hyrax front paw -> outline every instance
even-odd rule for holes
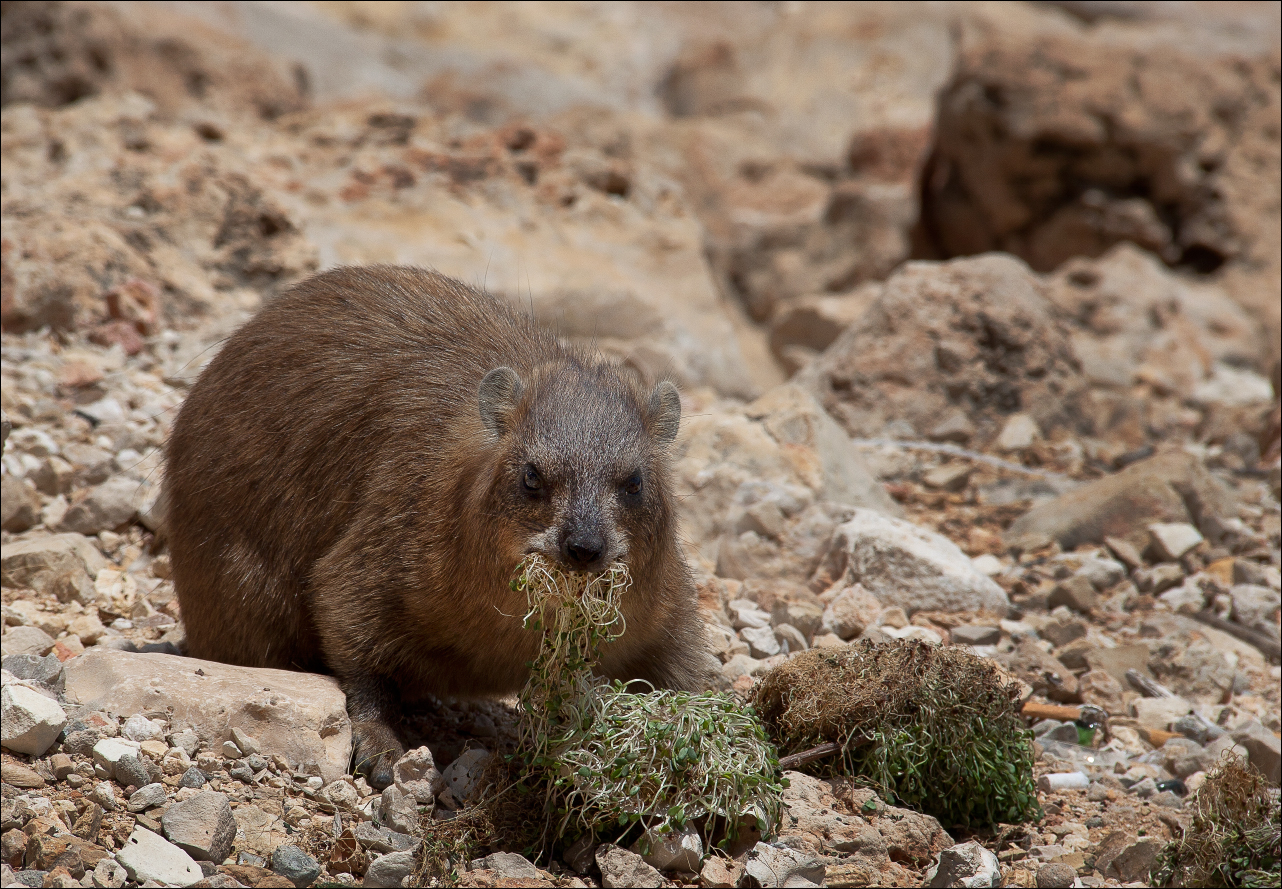
[[[353,722],[353,774],[365,776],[371,787],[381,791],[393,783],[393,767],[406,750],[392,729],[384,723],[369,721]]]

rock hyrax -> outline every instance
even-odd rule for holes
[[[634,583],[623,599],[626,633],[604,649],[600,670],[610,679],[643,679],[663,688],[694,689],[702,685],[707,655],[693,585],[678,543],[667,450],[677,433],[681,402],[672,383],[643,386],[636,374],[572,349],[494,297],[432,271],[385,266],[337,269],[312,277],[270,303],[229,340],[196,383],[178,414],[168,446],[166,527],[190,656],[237,664],[334,673],[348,697],[357,768],[383,787],[403,747],[398,730],[403,701],[424,695],[493,696],[521,688],[537,650],[537,634],[521,627],[525,596],[508,588],[515,567],[530,552],[542,553],[570,569],[596,571],[616,560],[627,562]]]

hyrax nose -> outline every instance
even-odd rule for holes
[[[588,532],[578,532],[566,536],[562,546],[562,554],[569,567],[576,570],[589,570],[598,567],[604,548],[604,542],[599,535]]]

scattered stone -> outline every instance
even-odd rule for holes
[[[0,639],[0,643],[6,656],[28,656],[41,657],[47,654],[54,647],[55,641],[50,635],[37,627],[31,626],[17,626],[5,631]]]
[[[955,463],[936,466],[924,473],[922,477],[923,483],[929,488],[948,491],[959,491],[965,488],[968,480],[973,473],[974,467],[968,463]]]
[[[647,831],[639,841],[632,847],[632,851],[642,855],[646,862],[660,871],[680,871],[690,873],[698,873],[703,855],[703,844],[698,832],[692,827],[688,826],[673,833],[661,834],[655,831]]]
[[[169,840],[196,860],[220,863],[230,854],[236,833],[236,825],[228,797],[222,793],[207,791],[174,803],[168,807],[161,819],[164,833]]]
[[[849,583],[859,583],[884,604],[898,605],[910,613],[922,610],[960,611],[1005,611],[1009,605],[1005,592],[990,578],[975,570],[972,561],[954,544],[945,537],[907,522],[864,509],[855,509],[851,520],[834,530],[832,543],[820,570],[835,578],[847,577]]]
[[[0,529],[13,533],[20,533],[34,527],[40,520],[40,498],[35,486],[27,480],[18,478],[7,473],[0,477]]]
[[[414,872],[417,863],[415,853],[410,851],[391,853],[374,858],[366,871],[362,885],[368,889],[391,889],[402,886],[402,882]]]
[[[1036,886],[1040,889],[1071,889],[1077,882],[1077,872],[1072,866],[1061,862],[1053,862],[1039,866],[1036,876]]]
[[[105,858],[97,863],[92,872],[92,885],[101,889],[119,889],[123,887],[128,878],[128,872],[114,858]]]
[[[442,776],[445,787],[455,801],[462,803],[466,801],[479,781],[490,755],[484,748],[474,748],[464,752],[444,770]]]
[[[162,654],[144,654],[94,649],[67,664],[67,701],[122,717],[158,709],[169,710],[170,723],[191,726],[198,736],[212,740],[222,737],[229,724],[254,727],[252,734],[266,752],[280,755],[292,762],[317,761],[328,784],[345,774],[351,753],[351,729],[345,707],[345,698],[332,677],[278,670],[255,669]]]
[[[763,887],[802,887],[823,885],[825,874],[825,866],[821,860],[813,856],[782,845],[758,842],[747,854],[743,861],[745,875]]]
[[[610,843],[603,843],[597,847],[594,858],[602,874],[601,883],[604,889],[625,889],[625,887],[652,887],[661,885],[663,881],[662,875],[639,855]]]
[[[127,719],[121,730],[121,735],[126,738],[140,743],[163,736],[163,727],[159,724],[140,715],[136,714]]]
[[[745,873],[743,865],[734,859],[729,859],[716,855],[710,855],[699,872],[699,885],[708,889],[728,889],[738,886]]]
[[[1078,677],[1079,695],[1083,703],[1098,707],[1111,716],[1123,716],[1126,712],[1126,700],[1123,686],[1109,673],[1102,670],[1090,670]]]
[[[497,879],[510,880],[515,884],[534,882],[541,882],[543,878],[541,871],[530,861],[519,854],[503,852],[499,852],[471,861],[469,870],[485,869],[492,871]]]
[[[6,544],[0,562],[0,577],[5,587],[28,588],[41,592],[52,592],[62,601],[78,601],[84,604],[92,604],[98,599],[92,580],[107,565],[107,561],[93,544],[83,535],[74,532],[34,537]],[[22,653],[10,650],[6,643],[5,654]]]
[[[1181,451],[1153,457],[1133,464],[1113,475],[1096,480],[1034,507],[1014,522],[1002,537],[1008,547],[1025,550],[1035,549],[1051,541],[1057,542],[1066,552],[1087,543],[1100,543],[1107,537],[1123,539],[1140,548],[1149,544],[1147,525],[1163,522],[1190,522],[1199,526],[1206,516],[1236,514],[1236,504],[1227,489],[1211,475],[1196,457]]]
[[[5,759],[0,765],[0,781],[17,788],[37,788],[45,786],[46,781],[38,772],[22,763],[13,760]]]
[[[1277,786],[1282,778],[1282,744],[1277,735],[1267,729],[1256,719],[1252,719],[1247,724],[1236,729],[1231,734],[1231,739],[1247,751],[1250,764],[1259,770],[1270,783]]]
[[[129,797],[127,805],[128,811],[136,813],[145,811],[147,809],[162,805],[168,800],[164,785],[160,783],[152,783],[141,787]]]
[[[1125,883],[1148,881],[1151,870],[1164,844],[1162,840],[1155,837],[1143,837],[1123,847],[1119,853],[1108,862],[1104,875],[1108,877],[1113,877]]]
[[[1154,523],[1147,526],[1152,539],[1152,545],[1160,561],[1177,562],[1183,555],[1203,541],[1203,535],[1193,526],[1184,521],[1174,523]]]
[[[140,787],[151,783],[151,776],[141,755],[136,755],[132,753],[125,753],[118,758],[114,765],[113,776],[117,782],[126,787],[131,786]]]
[[[752,657],[759,659],[764,659],[781,653],[782,648],[773,628],[768,626],[763,628],[746,627],[738,632],[744,641],[748,643]]]
[[[195,766],[190,766],[183,774],[179,782],[179,787],[194,788],[199,789],[207,783],[208,777],[202,770]]]
[[[35,655],[15,655],[4,656],[2,667],[18,680],[44,688],[59,697],[65,692],[65,672],[62,662],[54,655],[39,656]]]
[[[1182,583],[1185,577],[1183,568],[1176,564],[1165,563],[1156,565],[1151,568],[1142,568],[1135,571],[1133,576],[1137,589],[1142,593],[1156,596]]]
[[[1151,730],[1167,731],[1176,720],[1192,712],[1192,705],[1182,697],[1177,696],[1168,698],[1143,698],[1135,700],[1132,704],[1134,717],[1140,725]]]
[[[956,644],[977,645],[989,645],[997,643],[1001,638],[1000,628],[981,625],[963,625],[952,629],[951,634],[952,641]]]
[[[289,880],[298,889],[312,885],[320,875],[320,866],[318,861],[294,844],[284,844],[273,850],[271,860],[272,870]]]
[[[60,705],[39,692],[15,681],[5,683],[0,690],[0,743],[12,751],[41,757],[57,739],[67,722],[66,714]]]
[[[936,864],[926,872],[924,886],[931,887],[964,887],[970,889],[981,887],[996,887],[1001,885],[1001,868],[995,855],[972,840],[941,851]]]
[[[201,868],[186,852],[151,831],[141,827],[136,827],[116,855],[116,860],[124,869],[131,880],[141,883],[151,880],[159,884],[183,887],[189,886],[205,878]]]
[[[71,503],[60,524],[62,530],[87,535],[113,530],[133,520],[142,495],[142,485],[138,480],[123,476],[115,476],[102,483],[83,490]]]
[[[1098,608],[1098,597],[1095,586],[1086,576],[1076,575],[1056,584],[1052,589],[1047,599],[1047,606],[1053,609],[1062,605],[1080,613],[1088,613]]]
[[[409,834],[416,830],[420,822],[418,804],[415,797],[393,784],[384,790],[379,801],[379,813],[382,822],[397,832]]]

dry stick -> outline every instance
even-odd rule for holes
[[[1175,693],[1134,669],[1128,669],[1125,675],[1128,681],[1139,691],[1147,697],[1154,698],[1171,698],[1176,697]]]
[[[853,445],[865,447],[893,447],[905,450],[918,450],[944,454],[982,463],[1009,472],[1062,482],[1073,482],[1074,480],[1059,473],[1031,468],[1019,464],[953,445],[932,442],[877,438],[859,438],[851,440]]]
[[[843,748],[838,742],[826,742],[818,746],[801,752],[783,757],[779,761],[780,770],[792,770],[813,761],[839,753]]]
[[[1198,621],[1230,635],[1251,645],[1271,659],[1275,663],[1282,661],[1282,644],[1266,635],[1246,627],[1225,620],[1210,610],[1204,610],[1193,615]]]

